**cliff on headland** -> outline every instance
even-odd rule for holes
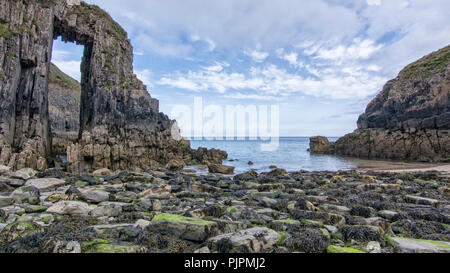
[[[216,153],[212,156],[196,157],[190,147],[190,142],[181,138],[177,123],[159,111],[159,102],[150,96],[145,85],[133,73],[133,49],[125,31],[105,11],[94,5],[90,5],[78,0],[62,0],[46,1],[30,0],[24,1],[0,0],[0,165],[6,165],[14,169],[29,168],[43,170],[52,166],[55,152],[61,153],[61,149],[66,149],[67,161],[67,170],[71,172],[84,172],[102,168],[117,169],[145,169],[169,164],[176,169],[183,167],[185,156],[194,162],[196,158],[208,158],[217,162],[225,153]],[[52,52],[53,40],[59,37],[65,42],[74,42],[84,46],[84,54],[81,65],[81,83],[78,115],[75,108],[76,96],[61,97],[66,91],[75,87],[63,78],[52,77],[52,71],[61,76],[50,63]],[[53,152],[52,135],[58,139],[62,132],[76,140],[60,145]],[[66,100],[66,106],[57,108],[48,100]],[[68,86],[60,87],[68,82]]]
[[[331,143],[324,137],[315,137],[311,139],[310,151],[314,153],[334,154],[362,158],[433,162],[448,162],[450,158],[450,45],[440,50],[424,57],[403,69],[397,77],[386,84],[381,92],[368,106],[365,113],[360,116],[358,122],[358,129],[354,132],[343,137],[335,143]]]

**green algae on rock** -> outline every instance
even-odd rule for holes
[[[164,213],[162,213],[154,216],[153,220],[150,223],[150,227],[154,230],[156,230],[164,234],[169,234],[181,238],[188,240],[200,242],[206,240],[208,236],[218,233],[218,226],[217,222],[209,221],[198,218],[185,217],[180,215]]]
[[[353,253],[351,254],[361,253],[365,253],[365,252],[354,248],[348,247],[341,247],[333,245],[329,245],[327,249],[327,253],[331,253],[336,254],[334,253],[346,254]]]

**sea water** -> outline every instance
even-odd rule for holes
[[[228,154],[228,158],[222,164],[236,167],[235,173],[241,173],[252,169],[261,172],[269,171],[272,165],[291,171],[298,171],[302,170],[313,171],[329,171],[348,170],[357,168],[357,164],[354,160],[342,157],[330,155],[320,155],[312,154],[307,151],[309,147],[309,137],[280,137],[279,142],[278,149],[269,152],[261,150],[261,144],[270,142],[266,141],[244,139],[246,140],[208,140],[204,139],[200,140],[191,139],[191,148],[196,149],[199,147],[209,148],[214,148],[226,151]],[[339,138],[329,138],[330,141],[335,141]],[[248,164],[249,161],[254,162],[253,166]]]

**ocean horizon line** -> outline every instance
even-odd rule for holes
[[[230,140],[230,141],[238,139],[240,140],[245,139],[257,141],[257,140],[261,140],[262,137],[256,137],[256,139],[253,138],[255,137],[244,136],[246,137],[233,137],[233,139],[230,139],[226,137],[220,136],[194,136],[192,137],[185,137],[186,139],[193,140],[217,140],[217,138],[221,138],[220,141],[226,140]],[[319,135],[316,135],[312,136],[281,136],[277,138],[283,139],[290,138],[310,138]],[[323,137],[332,138],[339,138],[343,136],[325,136]],[[269,140],[277,137],[265,137],[264,138]]]

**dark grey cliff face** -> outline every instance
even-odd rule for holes
[[[411,129],[420,130],[450,130],[450,46],[435,52],[408,66],[401,72],[397,78],[388,82],[381,93],[369,104],[365,113],[360,116],[358,123],[358,129],[375,129],[379,128],[395,130],[407,130]]]
[[[51,127],[49,122],[48,99],[49,72],[53,40],[60,36],[63,41],[84,45],[84,54],[81,66],[82,73],[79,128],[77,142],[67,148],[67,167],[70,172],[86,171],[105,167],[113,169],[146,168],[166,163],[174,159],[182,159],[184,154],[190,151],[189,142],[180,138],[176,122],[159,112],[158,101],[150,96],[142,82],[133,73],[133,50],[126,33],[110,16],[98,7],[75,0],[43,1],[22,1],[0,0],[0,35],[0,107],[0,163],[17,169],[29,167],[41,170],[46,168],[52,155]]]
[[[401,71],[397,78],[388,82],[378,96],[369,104],[365,113],[361,115],[358,121],[358,129],[353,133],[345,136],[334,143],[323,148],[319,153],[329,153],[371,159],[388,159],[431,162],[444,161],[450,161],[450,45],[411,64]]]

